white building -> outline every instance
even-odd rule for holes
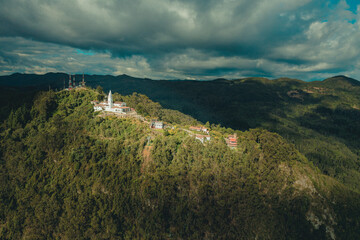
[[[161,129],[165,128],[164,127],[164,125],[162,121],[152,121],[150,125],[150,128]]]
[[[94,106],[94,111],[105,111],[109,112],[120,113],[125,114],[132,111],[133,110],[129,107],[127,107],[125,102],[113,102],[113,100],[111,91],[110,89],[107,102],[105,101],[100,103],[95,101],[91,101],[91,102]]]
[[[94,104],[94,111],[104,111],[107,106],[107,104],[105,103],[97,103],[99,104]]]
[[[203,143],[211,140],[211,139],[210,135],[204,135],[196,134],[195,137],[195,139],[199,140]]]
[[[201,127],[201,131],[206,132],[204,133],[209,133],[209,130],[207,128],[203,127]]]
[[[209,130],[208,129],[204,127],[190,126],[189,129],[193,131],[197,131],[200,132],[201,131],[208,134],[209,132]]]

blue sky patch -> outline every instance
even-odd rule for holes
[[[357,5],[359,5],[360,4],[359,0],[346,0],[346,2],[349,6],[348,10],[349,10],[354,13],[356,14],[357,12]],[[332,8],[336,7],[336,5],[341,1],[339,0],[330,0],[330,2],[329,7]]]
[[[77,54],[81,54],[91,56],[95,55],[95,53],[90,50],[84,51],[85,50],[76,49],[76,52]]]

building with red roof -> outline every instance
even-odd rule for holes
[[[231,148],[236,148],[238,145],[238,141],[237,143],[238,138],[236,134],[236,132],[234,135],[230,135],[226,138],[225,139],[227,146]]]

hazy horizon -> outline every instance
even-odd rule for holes
[[[107,76],[116,77],[127,76],[132,78],[143,79],[158,81],[213,81],[222,79],[227,80],[238,80],[250,78],[264,78],[269,80],[286,79],[290,79],[299,80],[304,82],[323,81],[330,78],[341,77],[349,78],[358,81],[360,81],[360,80],[344,75],[336,75],[330,76],[326,78],[320,79],[305,80],[296,78],[280,77],[276,78],[258,77],[249,77],[229,78],[225,78],[220,76],[216,78],[208,79],[157,79],[155,78],[137,77],[126,74],[112,75],[114,74],[97,74],[79,73],[54,72],[40,73],[26,73],[16,72],[10,74],[4,75],[0,75],[2,77],[10,76],[18,74],[23,75],[34,75],[43,76],[49,74],[60,74],[69,75],[69,74],[82,77],[81,76],[84,74],[86,76]]]

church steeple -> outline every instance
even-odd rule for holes
[[[108,102],[109,108],[112,108],[113,106],[113,102],[111,90],[109,92],[108,98]]]

